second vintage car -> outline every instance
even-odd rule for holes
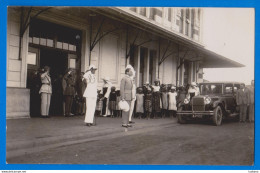
[[[238,107],[236,103],[236,93],[242,83],[234,82],[206,82],[204,83],[200,83],[198,87],[200,91],[200,94],[191,98],[192,99],[185,98],[185,100],[180,104],[177,112],[178,122],[182,124],[187,122],[189,120],[200,118],[206,118],[211,120],[217,126],[221,125],[223,119],[230,117],[239,117],[239,111]]]

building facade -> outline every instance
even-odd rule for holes
[[[160,79],[161,83],[177,85],[177,86],[189,84],[193,81],[198,82],[203,82],[203,68],[220,67],[240,67],[242,65],[215,53],[205,49],[202,42],[203,30],[202,26],[203,18],[203,9],[197,8],[148,7],[30,7],[8,7],[7,41],[7,118],[29,117],[32,116],[30,98],[33,91],[33,76],[37,70],[47,65],[51,67],[51,74],[53,82],[57,80],[64,74],[67,68],[73,68],[79,73],[87,70],[90,64],[95,64],[98,68],[96,75],[98,80],[98,87],[101,88],[103,84],[102,78],[109,77],[116,88],[119,88],[120,82],[125,73],[125,68],[127,64],[131,64],[136,71],[136,85],[140,86],[147,82],[152,83],[156,78]]]

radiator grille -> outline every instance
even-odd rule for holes
[[[192,110],[195,111],[205,111],[204,98],[193,98],[192,101]]]

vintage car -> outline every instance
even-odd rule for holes
[[[221,125],[223,119],[231,117],[239,117],[239,111],[238,107],[236,103],[236,92],[240,87],[242,83],[234,82],[205,82],[198,85],[198,89],[200,90],[200,94],[191,98],[192,99],[185,98],[183,102],[179,106],[177,113],[178,121],[181,124],[185,123],[189,120],[200,118],[204,118],[211,119],[216,126]]]

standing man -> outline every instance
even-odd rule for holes
[[[84,123],[85,121],[86,126],[96,125],[92,123],[95,121],[94,120],[95,108],[96,108],[97,92],[97,81],[95,76],[95,72],[97,69],[94,65],[90,65],[89,68],[89,69],[83,76],[87,83],[87,86],[84,92],[83,96],[86,97],[86,113]]]
[[[63,78],[66,82],[66,85],[64,93],[65,101],[65,117],[71,116],[72,115],[71,110],[72,108],[73,98],[75,94],[75,71],[71,69],[70,68],[66,74],[65,74]]]
[[[136,122],[132,121],[132,118],[134,110],[136,98],[136,87],[134,79],[135,77],[135,73],[136,73],[134,69],[131,65],[128,65],[127,68],[131,68],[131,69],[133,73],[133,76],[132,74],[131,78],[133,82],[132,93],[132,97],[133,99],[131,101],[129,115],[129,122],[130,124],[134,124]]]
[[[241,86],[237,93],[236,98],[237,105],[239,105],[240,109],[240,122],[245,122],[246,120],[247,111],[247,107],[249,104],[249,92],[247,88],[245,88],[245,84],[241,84]]]
[[[44,67],[44,72],[45,73],[41,74],[41,79],[42,85],[39,92],[41,95],[41,116],[44,118],[49,118],[49,110],[51,98],[52,93],[52,89],[50,73],[50,68],[47,66]]]
[[[254,122],[254,107],[255,109],[254,104],[254,88],[255,90],[254,85],[254,80],[251,81],[251,85],[252,86],[248,87],[249,93],[249,122]]]
[[[121,99],[122,101],[126,101],[130,108],[131,102],[134,99],[132,91],[133,87],[133,82],[132,78],[133,74],[133,71],[131,67],[127,66],[125,72],[126,76],[122,78],[120,86],[120,91]],[[122,127],[132,127],[131,123],[130,125],[129,122],[129,112],[130,110],[126,111],[128,112],[123,111],[122,114],[122,118],[123,124],[122,122]]]

